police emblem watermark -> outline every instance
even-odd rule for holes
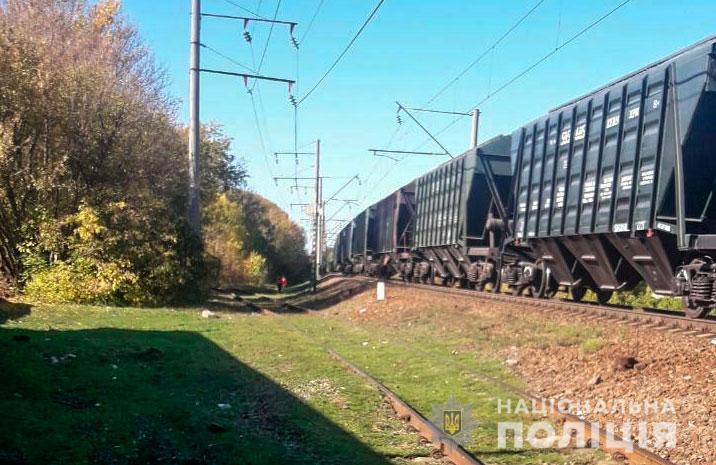
[[[459,444],[464,445],[470,441],[474,429],[479,423],[472,418],[472,408],[471,404],[461,404],[454,396],[450,396],[447,402],[443,404],[433,404],[431,422]]]
[[[672,399],[658,400],[608,399],[574,400],[563,398],[526,401],[522,399],[514,403],[511,399],[497,399],[497,415],[506,414],[511,416],[541,418],[557,415],[572,415],[575,419],[566,421],[559,426],[547,421],[536,421],[526,424],[521,421],[501,421],[497,423],[498,432],[497,437],[498,449],[513,448],[520,449],[524,447],[525,438],[532,448],[592,448],[603,447],[633,453],[636,443],[641,447],[664,448],[671,449],[677,446],[677,424],[673,421],[663,421],[673,418],[677,414]],[[603,417],[613,415],[624,420],[621,424],[611,421],[600,422],[587,421],[586,417],[592,414],[598,414]]]

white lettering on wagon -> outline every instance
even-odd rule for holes
[[[609,117],[606,122],[606,128],[608,129],[618,125],[620,121],[620,116],[618,115],[614,115],[616,116]]]

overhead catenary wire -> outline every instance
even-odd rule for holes
[[[422,106],[420,110],[424,109],[434,101],[448,89],[457,82],[471,69],[489,54],[525,21],[533,13],[547,0],[540,0],[524,14],[494,42],[464,69],[448,82]],[[380,179],[378,183],[382,182],[405,157],[402,157],[389,168]],[[398,125],[387,145],[388,149],[400,130],[402,126]],[[439,131],[436,135],[442,134],[446,129]],[[417,150],[426,143],[422,143],[422,145],[414,150]],[[456,122],[453,122],[449,125],[451,126]]]
[[[273,170],[271,168],[263,135],[260,124],[258,112],[256,106],[254,95],[251,91],[249,93],[251,100],[254,120],[259,138],[260,145],[263,155],[264,160],[268,174],[273,178],[274,176]],[[281,189],[278,189],[278,193],[281,201],[284,205],[288,205],[286,198],[285,198]]]
[[[624,0],[613,8],[587,25],[576,33],[532,64],[510,79],[497,88],[494,92],[490,92],[481,100],[475,105],[464,112],[467,113],[482,105],[499,93],[503,91],[553,56],[562,49],[572,43],[632,1],[630,0]],[[463,118],[459,115],[444,127],[434,134],[434,137],[438,137],[457,123]],[[375,185],[380,184],[407,156],[407,155],[392,164]],[[414,150],[418,150],[432,140],[428,137],[420,145],[416,146]]]
[[[600,17],[572,36],[560,45],[529,66],[499,87],[493,92],[489,94],[468,110],[469,111],[478,107],[508,87],[538,66],[550,58],[563,48],[573,42],[632,1],[633,0],[625,0]]]
[[[302,44],[305,40],[306,37],[310,31],[316,18],[320,11],[322,6],[323,6],[324,0],[320,0],[317,7],[314,12],[304,32],[299,41]]]
[[[422,106],[425,107],[429,105],[441,95],[449,88],[456,83],[471,69],[475,66],[492,51],[514,31],[535,11],[547,0],[540,0],[504,33],[475,59],[466,67],[462,70],[453,78],[448,82]]]
[[[379,192],[381,184],[399,163],[394,161],[387,167],[387,171],[380,171],[384,174],[376,181],[374,181],[374,174],[378,173],[377,167],[380,163],[384,163],[385,158],[376,158],[376,160],[372,166],[367,177],[365,178],[364,183],[367,186],[372,184],[372,187],[364,189],[360,197],[360,204],[363,205],[369,194],[373,192]],[[389,143],[384,145],[389,148],[392,147],[399,132],[399,129],[403,128],[403,126],[398,126],[391,136]],[[404,132],[401,137],[404,141],[406,135]],[[415,131],[413,126],[410,130]]]
[[[250,10],[246,8],[231,0],[224,0],[224,2],[237,8],[240,9],[245,12],[253,15],[259,18],[266,19],[268,19],[256,12]]]
[[[269,31],[262,54],[261,55],[257,69],[258,74],[262,73],[261,72],[264,61],[270,42],[275,24],[272,22],[270,26]],[[278,0],[272,21],[275,21],[278,15],[282,0]],[[255,81],[251,89],[253,90],[257,85],[257,81]]]
[[[357,40],[383,4],[385,0],[379,0],[378,2],[370,14],[366,19],[360,28],[350,41],[323,75],[305,95],[298,101],[298,105],[302,104],[321,84],[338,64],[351,48],[356,41]]]
[[[259,142],[263,155],[265,166],[271,178],[275,176],[270,164],[267,143],[271,146],[272,144],[263,101],[258,81],[255,81],[252,87],[247,89],[251,99],[254,121],[259,137]],[[256,73],[259,74],[256,64],[255,54],[252,40],[249,44],[253,69],[257,69]],[[282,189],[277,189],[281,201],[284,205],[288,205]],[[232,2],[228,2],[246,11],[264,19],[270,19],[246,9]],[[273,20],[277,17],[281,1],[279,0]],[[260,111],[256,104],[256,96],[253,89],[255,89],[258,96]],[[264,130],[261,129],[261,120],[265,128],[266,136],[264,138]],[[257,10],[260,10],[262,2],[263,1],[259,0]],[[266,46],[268,48],[269,35]],[[273,22],[270,27],[273,28]]]
[[[624,0],[613,8],[584,27],[561,44],[557,46],[546,54],[501,85],[493,92],[489,92],[486,96],[466,111],[468,112],[479,107],[509,87],[553,56],[562,49],[572,43],[622,8],[633,0]],[[456,124],[461,118],[454,119],[448,124],[433,135],[436,137],[442,134]],[[427,138],[423,143],[416,148],[416,150],[431,141]]]
[[[381,6],[384,2],[384,0],[380,0],[366,19],[361,27],[354,36],[341,53],[318,81],[314,85],[296,104],[295,114],[297,118],[298,108],[302,102],[306,100],[321,84],[351,48],[373,18]],[[299,43],[303,42],[308,34],[325,0],[321,0],[316,8],[307,28],[302,37]],[[297,142],[297,133],[294,138]]]
[[[273,178],[273,172],[269,163],[266,137],[268,137],[268,143],[271,144],[269,128],[261,94],[259,88],[257,91],[266,133],[264,138],[264,132],[261,127],[261,123],[256,103],[256,96],[253,91],[259,80],[264,79],[287,82],[291,85],[294,81],[262,76],[256,65],[255,56],[252,45],[251,48],[252,68],[211,46],[197,41],[198,46],[207,50],[239,67],[251,72],[251,75],[211,69],[198,69],[198,71],[203,72],[236,76],[243,76],[246,83],[247,78],[254,79],[253,85],[247,89],[250,96],[254,122],[256,127],[259,142],[268,174]],[[227,19],[243,20],[246,28],[248,21],[257,22],[262,21],[271,22],[271,27],[261,59],[260,67],[262,66],[271,37],[271,32],[276,22],[276,18],[281,4],[281,0],[277,0],[276,11],[272,21],[230,0],[224,0],[229,4],[249,13],[256,17],[252,18],[204,13],[203,16]],[[279,189],[278,194],[282,203],[288,206],[283,192]],[[292,29],[297,23],[282,21],[280,23],[290,25]],[[258,8],[260,9],[262,0],[258,0]],[[251,44],[250,35],[246,40]]]

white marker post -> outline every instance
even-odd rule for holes
[[[385,284],[382,280],[377,283],[377,300],[380,301],[385,300]]]

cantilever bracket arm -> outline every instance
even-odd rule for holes
[[[387,158],[396,162],[400,161],[400,160],[394,157],[387,155],[381,153],[381,151],[375,150],[370,150],[373,152],[373,156]]]
[[[432,133],[425,128],[412,114],[411,112],[398,102],[396,101],[396,105],[410,117],[416,125],[418,125],[420,129],[428,135],[432,140],[434,142],[445,152],[444,154],[449,156],[450,158],[454,158],[454,156],[434,137]]]

